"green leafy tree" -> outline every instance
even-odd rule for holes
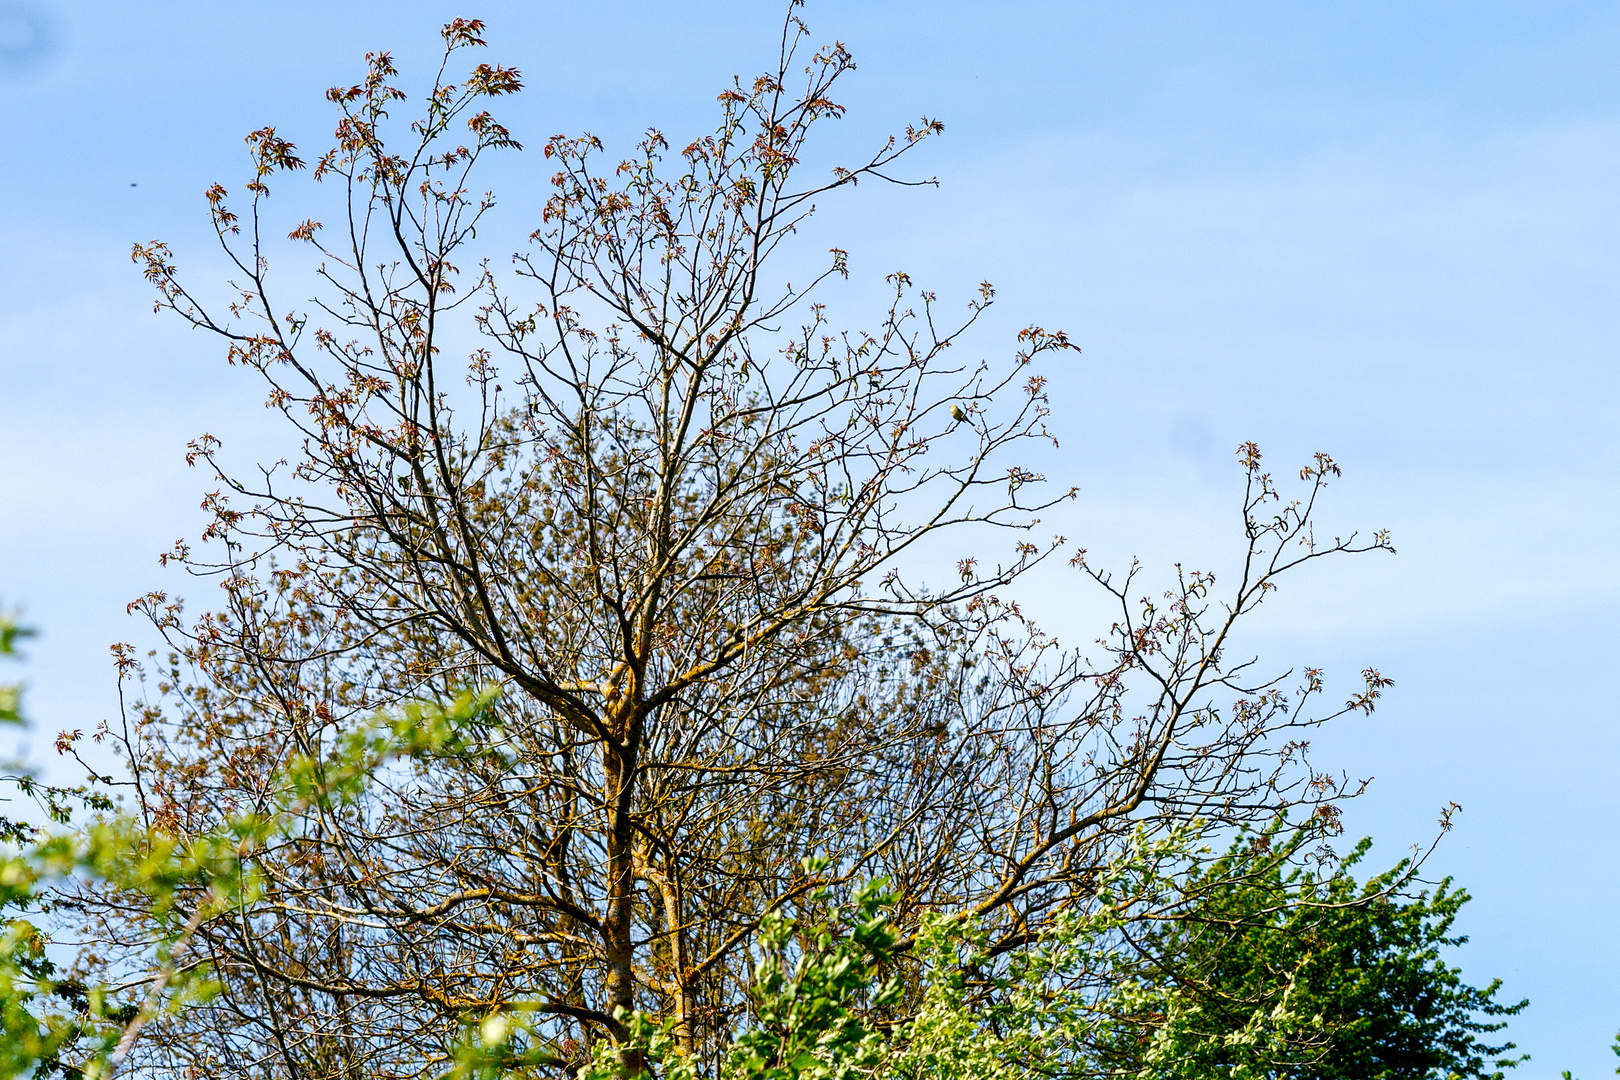
[[[1260,1076],[1309,1080],[1441,1080],[1448,1077],[1494,1078],[1522,1059],[1508,1056],[1514,1044],[1490,1039],[1529,1002],[1499,1002],[1500,979],[1480,988],[1469,984],[1443,954],[1468,940],[1452,928],[1469,895],[1446,879],[1430,890],[1410,892],[1415,867],[1407,860],[1358,884],[1353,872],[1371,846],[1364,839],[1343,863],[1312,869],[1295,864],[1303,836],[1273,829],[1240,839],[1225,856],[1181,884],[1197,901],[1177,918],[1160,923],[1144,944],[1147,951],[1164,959],[1162,970],[1150,968],[1120,986],[1113,999],[1121,1014],[1113,1035],[1100,1049],[1099,1061],[1127,1072],[1146,1069],[1166,1077]]]
[[[1369,848],[1364,840],[1341,865],[1313,847],[1320,835],[1278,823],[1209,860],[1197,828],[1154,842],[1143,841],[1100,882],[1093,907],[1074,913],[1026,952],[997,961],[994,950],[963,949],[973,938],[960,926],[933,941],[926,1003],[898,1040],[897,1074],[913,1077],[1121,1076],[1176,1080],[1263,1078],[1273,1080],[1429,1080],[1499,1077],[1520,1059],[1504,1058],[1513,1045],[1488,1039],[1528,1004],[1498,1002],[1499,982],[1475,989],[1441,955],[1467,940],[1450,929],[1468,894],[1444,882],[1432,891],[1413,891],[1415,869],[1410,859],[1359,884],[1352,872]]]

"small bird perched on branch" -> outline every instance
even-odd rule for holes
[[[951,407],[951,415],[954,420],[960,423],[964,423],[968,421],[969,417],[959,405],[953,404]]]

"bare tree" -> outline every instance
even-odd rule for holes
[[[148,820],[183,835],[271,799],[266,780],[287,753],[312,753],[374,710],[479,684],[502,690],[477,744],[380,774],[362,804],[312,807],[298,837],[255,856],[268,884],[263,898],[196,933],[222,981],[219,998],[162,1029],[147,1052],[213,1074],[337,1077],[419,1075],[443,1060],[465,1020],[522,1000],[546,1017],[558,1068],[576,1065],[593,1040],[620,1036],[624,1009],[669,1015],[685,1052],[710,1057],[746,1009],[747,944],[762,918],[835,881],[889,877],[903,922],[930,908],[975,907],[1012,948],[1062,906],[1085,902],[1091,877],[1130,830],[1192,819],[1242,824],[1304,802],[1330,826],[1337,789],[1287,733],[1343,711],[1306,712],[1322,685],[1314,671],[1296,698],[1226,656],[1231,628],[1299,563],[1388,541],[1312,540],[1314,498],[1337,468],[1324,457],[1304,471],[1304,501],[1284,502],[1248,447],[1247,565],[1222,605],[1207,574],[1187,573],[1161,602],[1073,558],[1121,607],[1099,664],[1063,651],[1028,624],[1004,589],[1063,542],[1035,540],[1041,477],[1012,459],[1023,445],[1048,441],[1043,359],[1073,347],[1062,333],[1028,327],[1006,363],[956,362],[957,345],[993,300],[988,284],[955,322],[904,274],[891,275],[892,303],[872,333],[833,329],[814,286],[847,270],[840,250],[808,287],[777,285],[766,265],[825,195],[879,179],[942,125],[927,118],[826,179],[805,182],[800,162],[814,126],[843,112],[830,95],[853,61],[841,44],[813,52],[791,8],[773,71],[720,94],[718,128],[676,150],[653,130],[626,161],[605,164],[598,139],[553,137],[542,151],[556,170],[542,220],[509,275],[476,261],[475,236],[495,200],[470,186],[482,156],[519,145],[483,106],[521,87],[517,71],[481,64],[461,83],[444,78],[450,59],[483,42],[480,22],[453,21],[425,112],[398,140],[388,114],[404,97],[388,54],[372,55],[364,82],[328,92],[340,113],[336,141],[312,172],[341,191],[336,221],[296,223],[288,235],[314,250],[321,291],[307,311],[278,297],[269,276],[268,183],[304,164],[273,128],[253,133],[249,207],[237,211],[220,185],[207,193],[216,232],[236,271],[234,301],[217,309],[184,284],[164,244],[135,249],[165,308],[229,341],[229,358],[260,373],[300,445],[291,465],[236,475],[206,435],[192,449],[218,473],[207,559],[179,544],[172,556],[224,586],[224,606],[188,626],[166,595],[142,601],[172,647],[124,740]],[[1014,532],[1005,562],[962,557],[950,586],[927,588],[906,572],[950,537],[979,549],[997,529]],[[108,959],[140,926],[110,895],[87,907]],[[1366,691],[1344,708],[1370,708],[1383,680],[1369,671]],[[442,354],[479,334],[466,362]]]

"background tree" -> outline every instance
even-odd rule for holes
[[[1162,600],[1142,597],[1135,569],[1118,577],[1071,562],[1120,606],[1097,664],[1058,649],[999,591],[1059,546],[1028,539],[1046,499],[1014,451],[1047,441],[1044,361],[1074,349],[1064,335],[1030,326],[1001,365],[951,359],[993,295],[986,285],[958,323],[904,274],[891,275],[892,303],[872,333],[835,329],[811,290],[847,267],[838,250],[809,288],[778,283],[767,267],[820,197],[889,171],[941,125],[928,119],[820,180],[800,179],[811,129],[842,112],[830,94],[854,63],[842,45],[811,52],[791,10],[771,72],[720,94],[718,128],[676,150],[651,131],[629,159],[604,167],[596,138],[551,139],[552,197],[509,279],[477,260],[493,197],[473,195],[472,172],[486,153],[519,148],[485,101],[520,89],[517,71],[480,63],[464,81],[435,80],[420,118],[403,130],[389,116],[405,98],[388,55],[372,55],[364,81],[328,93],[341,118],[313,176],[340,194],[329,222],[290,222],[289,239],[312,248],[319,294],[304,311],[272,288],[268,183],[304,167],[295,147],[269,127],[248,136],[255,169],[240,213],[218,184],[207,193],[215,227],[238,276],[221,306],[189,289],[162,243],[135,249],[164,306],[229,341],[229,360],[259,372],[299,443],[290,465],[237,475],[204,435],[193,454],[217,470],[208,558],[179,543],[172,557],[221,580],[223,606],[188,626],[168,596],[143,601],[173,650],[153,667],[125,746],[138,807],[151,827],[183,838],[274,800],[277,763],[324,749],[377,708],[484,684],[502,689],[481,742],[399,766],[357,802],[305,808],[303,825],[253,853],[264,894],[198,928],[223,992],[159,1033],[153,1064],[288,1078],[422,1074],[452,1060],[466,1018],[524,1000],[558,1068],[584,1063],[598,1039],[626,1040],[625,1009],[667,1015],[682,1054],[716,1063],[750,1005],[746,943],[773,913],[840,882],[888,878],[898,926],[967,903],[1006,950],[1029,943],[1055,913],[1089,902],[1098,876],[1135,832],[1197,819],[1239,826],[1302,803],[1333,828],[1336,781],[1309,768],[1294,731],[1373,703],[1385,682],[1375,671],[1345,706],[1323,708],[1317,672],[1292,694],[1229,652],[1232,631],[1292,568],[1329,554],[1388,546],[1386,538],[1314,540],[1314,500],[1338,468],[1321,456],[1303,471],[1300,500],[1284,501],[1253,447],[1244,447],[1246,562],[1220,601],[1210,574],[1182,573]],[[141,907],[104,894],[90,928],[108,962],[142,937]],[[949,587],[925,587],[912,572],[953,536],[962,554]],[[460,19],[445,27],[446,58],[483,43],[480,23]],[[1017,530],[1004,561],[981,554],[1000,529]]]

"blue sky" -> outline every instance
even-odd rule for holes
[[[901,267],[950,301],[988,277],[1000,302],[973,347],[992,355],[1029,321],[1065,328],[1085,348],[1053,381],[1062,450],[1042,466],[1082,498],[1050,524],[1108,559],[1221,566],[1236,538],[1236,443],[1256,439],[1282,473],[1324,448],[1347,468],[1327,513],[1335,525],[1392,528],[1400,554],[1327,566],[1283,594],[1254,631],[1253,648],[1280,666],[1315,663],[1347,679],[1369,664],[1398,679],[1388,705],[1317,740],[1321,757],[1376,782],[1348,818],[1388,862],[1431,835],[1438,809],[1452,799],[1465,809],[1431,865],[1471,889],[1464,969],[1534,1003],[1513,1031],[1534,1058],[1522,1076],[1607,1075],[1620,1014],[1620,846],[1613,772],[1620,741],[1609,683],[1620,636],[1615,624],[1620,308],[1620,5],[1591,3],[825,3],[804,14],[818,36],[844,39],[859,58],[831,144],[855,149],[927,112],[948,127],[911,165],[940,189],[867,189],[822,210],[804,243],[848,247],[855,279],[830,299],[858,322],[884,272]],[[184,442],[207,429],[243,456],[280,454],[258,390],[199,335],[156,317],[127,253],[132,241],[163,237],[200,272],[209,266],[201,190],[244,175],[243,133],[267,123],[313,147],[331,126],[321,90],[354,77],[366,49],[388,48],[419,72],[452,14],[487,19],[495,58],[522,68],[530,88],[503,116],[526,142],[585,128],[624,148],[646,124],[680,134],[702,131],[723,81],[762,66],[780,15],[776,3],[41,4],[0,3],[0,593],[44,632],[30,650],[31,710],[44,728],[89,728],[115,706],[106,645],[141,634],[122,606],[151,587],[207,593],[158,570],[155,554],[196,529],[204,477],[183,467]],[[1058,633],[1085,641],[1096,609],[1071,579],[1049,574],[1028,600]],[[513,247],[528,230],[545,166],[531,153],[495,169]]]

